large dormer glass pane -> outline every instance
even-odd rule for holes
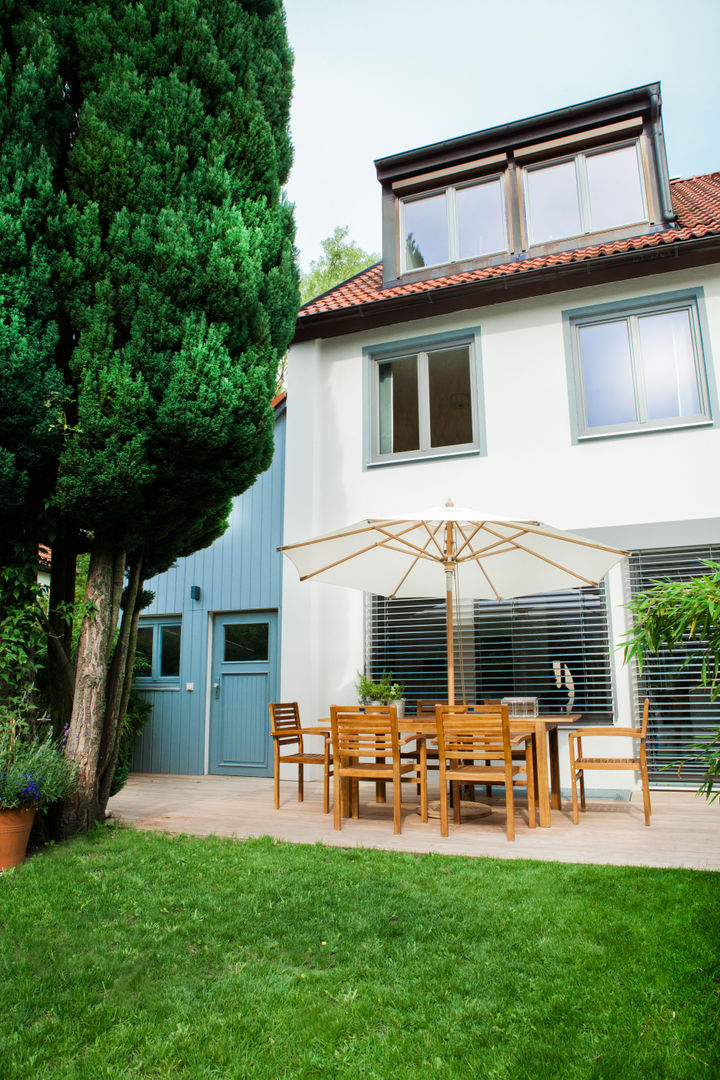
[[[503,193],[501,180],[495,179],[486,182],[456,189],[456,200],[458,236],[458,256],[460,260],[507,250]]]
[[[632,145],[613,150],[586,156],[586,162],[592,231],[597,231],[642,221],[647,217],[643,197],[636,146]]]
[[[529,170],[527,174],[527,188],[529,219],[530,243],[536,244],[577,235],[582,232],[575,162],[569,161],[558,164]]]
[[[409,270],[426,266],[441,265],[449,262],[448,231],[446,201],[445,191],[418,199],[409,200],[404,203],[405,269]]]

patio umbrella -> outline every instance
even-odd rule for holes
[[[447,628],[448,700],[454,702],[453,592],[471,599],[501,599],[595,584],[627,553],[536,521],[515,521],[485,515],[471,509],[455,507],[449,499],[447,505],[392,518],[360,520],[335,532],[278,548],[295,564],[301,579],[354,588],[393,598],[445,597]]]

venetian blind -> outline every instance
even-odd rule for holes
[[[537,696],[542,710],[582,712],[584,721],[604,724],[612,722],[612,693],[605,596],[603,586],[551,593],[498,602],[464,600],[457,607],[454,621],[456,685],[456,699],[468,701],[507,696]],[[367,675],[377,679],[385,669],[393,672],[393,678],[406,684],[405,696],[411,711],[419,699],[447,700],[447,676],[445,604],[442,600],[392,600],[375,596],[367,601],[365,666]]]

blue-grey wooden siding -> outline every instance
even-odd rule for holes
[[[142,687],[141,694],[154,705],[151,720],[139,738],[133,758],[134,771],[188,774],[204,773],[207,658],[211,612],[280,610],[282,559],[276,548],[282,543],[285,442],[285,409],[283,404],[275,415],[275,450],[272,465],[247,492],[235,499],[228,529],[213,545],[181,560],[167,572],[148,581],[145,587],[155,592],[153,604],[143,612],[143,617],[181,616],[182,626],[179,689],[153,689]],[[201,587],[200,600],[189,598],[192,585]],[[192,691],[185,689],[188,683],[195,685]]]

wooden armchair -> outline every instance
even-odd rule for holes
[[[514,841],[514,787],[521,783],[527,786],[529,824],[532,829],[536,826],[535,782],[531,738],[529,733],[526,741],[524,767],[513,762],[507,706],[474,706],[472,712],[460,712],[457,707],[437,706],[436,711],[437,733],[440,771],[440,787],[441,835],[448,836],[448,781],[453,785],[454,822],[460,824],[460,785],[480,783],[503,785],[505,790],[507,840]]]
[[[570,733],[569,740],[570,767],[574,824],[579,824],[577,792],[577,781],[580,787],[580,809],[586,811],[584,781],[584,771],[589,770],[631,770],[640,772],[642,787],[645,825],[650,826],[651,809],[646,751],[646,743],[649,709],[649,699],[645,698],[641,728],[608,727],[586,728]],[[597,736],[627,737],[639,740],[639,750],[637,756],[623,758],[591,757],[583,755],[582,738]]]
[[[401,833],[401,789],[403,780],[421,784],[421,820],[427,822],[427,793],[424,739],[415,735],[399,737],[396,710],[394,706],[367,707],[363,709],[331,706],[332,739],[334,768],[334,828],[340,830],[343,813],[349,811],[355,817],[359,816],[359,802],[358,781],[362,779],[383,782],[389,780],[393,781],[393,827],[396,834]],[[416,740],[420,743],[420,761],[402,761],[401,748],[407,743]],[[343,786],[347,794],[343,798]]]
[[[328,733],[324,734],[324,749],[322,753],[307,753],[304,748],[303,737],[304,733],[300,723],[299,711],[297,702],[269,704],[270,723],[274,749],[274,807],[279,808],[280,763],[298,763],[298,801],[302,802],[304,797],[303,770],[305,764],[322,764],[324,768],[324,786],[323,807],[324,813],[329,813],[329,780],[332,770],[332,759],[330,755],[330,741]],[[289,748],[291,752],[283,752],[284,748]]]

